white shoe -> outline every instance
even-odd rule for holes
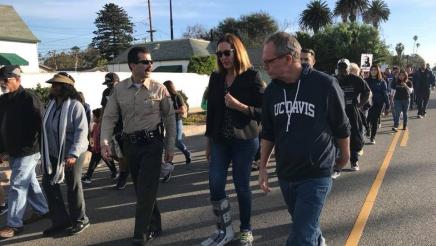
[[[336,179],[341,175],[341,171],[334,171],[332,175],[331,176],[332,179]]]
[[[352,162],[351,166],[351,170],[354,171],[359,171],[360,169],[358,163],[357,162],[353,164]]]

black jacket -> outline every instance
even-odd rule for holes
[[[242,103],[249,106],[250,111],[250,115],[248,116],[239,111],[230,109],[230,112],[235,133],[235,137],[239,139],[251,139],[259,136],[259,123],[261,119],[261,111],[262,101],[265,85],[261,79],[258,72],[249,68],[248,70],[236,77],[232,85],[228,88],[228,92],[234,97]],[[211,74],[208,87],[207,102],[208,100],[207,110],[206,127],[206,131],[205,135],[215,140],[219,140],[222,138],[221,133],[224,116],[224,110],[225,104],[224,100],[225,92],[225,76],[216,72]]]
[[[330,177],[337,154],[335,143],[335,138],[343,139],[350,135],[350,124],[345,112],[344,94],[335,78],[326,74],[304,66],[299,83],[289,84],[279,80],[272,80],[265,91],[262,112],[262,132],[261,137],[275,144],[275,152],[277,164],[277,174],[279,178],[289,181],[297,181],[311,178]]]
[[[0,152],[5,152],[13,157],[21,157],[31,155],[39,152],[39,144],[42,119],[42,104],[40,100],[36,95],[20,86],[18,90],[14,92],[5,94],[0,97]]]

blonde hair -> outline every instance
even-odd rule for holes
[[[360,76],[360,70],[359,66],[355,63],[350,63],[350,73],[356,75],[356,76]]]
[[[230,44],[232,49],[234,49],[234,67],[236,74],[240,75],[241,74],[247,70],[252,67],[249,57],[245,48],[243,44],[240,39],[236,36],[232,34],[228,33],[227,33],[218,41],[217,46],[222,42],[226,42]],[[226,70],[223,66],[219,58],[217,58],[218,71],[222,74],[226,74]]]

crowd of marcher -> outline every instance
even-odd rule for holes
[[[240,245],[253,245],[251,174],[253,166],[259,171],[259,186],[265,193],[270,191],[267,168],[272,153],[274,152],[280,189],[292,219],[292,227],[286,245],[326,245],[320,226],[320,216],[334,179],[339,177],[343,168],[350,162],[352,172],[360,170],[359,162],[365,144],[375,144],[382,116],[392,112],[393,118],[392,131],[398,131],[402,117],[402,130],[408,129],[408,110],[415,102],[417,109],[417,118],[425,118],[431,88],[435,88],[435,77],[425,64],[414,71],[412,67],[385,69],[383,74],[378,64],[369,65],[369,71],[361,71],[358,65],[343,57],[338,62],[334,76],[315,70],[316,57],[314,50],[302,47],[291,34],[279,32],[270,36],[264,43],[262,58],[265,69],[271,79],[268,85],[262,80],[258,71],[254,70],[243,43],[234,34],[226,34],[216,44],[217,70],[211,74],[204,102],[207,114],[205,135],[207,139],[206,156],[208,162],[210,198],[213,214],[216,218],[216,230],[200,244],[206,246],[224,245],[232,241],[238,234]],[[0,153],[7,155],[11,172],[7,204],[0,186],[0,213],[7,213],[7,225],[0,229],[0,238],[10,238],[22,232],[24,223],[48,217],[53,225],[43,231],[43,235],[52,236],[67,231],[71,234],[78,234],[91,225],[87,216],[82,184],[91,185],[94,171],[101,160],[107,165],[118,190],[124,189],[130,173],[137,199],[132,245],[142,245],[163,233],[161,217],[156,198],[160,180],[169,182],[173,168],[174,145],[184,154],[186,166],[191,164],[191,153],[183,141],[183,119],[187,113],[187,107],[171,80],[160,83],[151,78],[153,63],[150,50],[140,47],[132,47],[128,53],[128,63],[132,76],[122,81],[115,73],[108,73],[103,84],[108,86],[101,99],[102,108],[92,110],[92,120],[83,98],[75,88],[75,79],[66,72],[57,73],[47,83],[51,84],[49,104],[43,105],[35,94],[21,86],[21,69],[12,65],[0,68],[0,86],[4,94],[0,98]],[[225,190],[230,165],[237,198],[239,211],[240,233],[234,232],[229,198]],[[92,153],[87,171],[83,176],[81,156],[88,150]],[[37,179],[35,169],[40,159],[43,171],[42,190]],[[66,182],[68,211],[65,207],[60,185]],[[32,206],[33,214],[28,220],[23,220],[26,204]]]

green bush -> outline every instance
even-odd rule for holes
[[[50,88],[51,87],[42,87],[40,83],[38,83],[36,87],[37,88],[30,88],[28,89],[32,91],[39,97],[45,106],[47,104],[49,100]]]
[[[202,57],[192,57],[190,60],[188,67],[188,72],[193,73],[209,75],[216,69],[216,57],[214,56],[206,56]]]

